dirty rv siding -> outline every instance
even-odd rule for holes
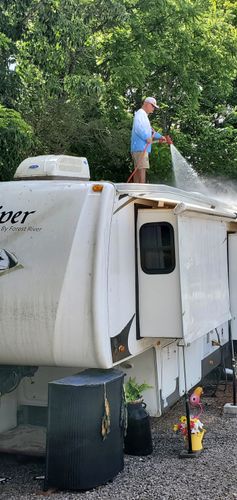
[[[99,367],[109,368],[112,364],[107,315],[107,270],[109,237],[115,190],[112,184],[105,184],[102,192],[94,192],[90,183],[55,181],[21,181],[1,184],[0,189],[1,202],[3,211],[0,222],[0,247],[3,255],[10,255],[12,263],[10,268],[0,270],[1,285],[0,290],[1,335],[0,340],[0,363],[17,365]]]
[[[156,416],[184,393],[183,362],[179,342],[183,334],[181,315],[180,273],[178,215],[174,211],[177,202],[170,203],[169,208],[164,209],[147,196],[144,188],[143,198],[122,193],[113,184],[101,183],[102,190],[93,190],[94,182],[54,181],[6,183],[1,194],[2,206],[6,213],[2,220],[1,245],[12,257],[12,267],[0,273],[5,293],[1,292],[3,328],[4,334],[1,339],[1,363],[40,366],[33,378],[34,384],[27,378],[23,379],[17,391],[5,397],[10,408],[17,404],[24,406],[47,406],[47,382],[69,372],[74,373],[85,366],[109,368],[114,364],[121,366],[128,375],[135,375],[140,379],[146,379],[153,387],[147,393],[146,397],[151,413]],[[141,223],[167,222],[173,226],[174,231],[176,266],[168,276],[143,276],[141,267],[140,234]],[[219,348],[212,345],[212,339],[216,339],[216,332],[203,329],[202,336],[186,346],[188,382],[188,389],[198,383],[202,374],[200,361]],[[223,344],[228,340],[226,325],[221,325],[219,317],[217,327]],[[148,290],[152,296],[153,321],[149,321],[149,309],[142,308],[149,303]],[[176,302],[176,314],[172,316],[172,296]],[[187,240],[183,248],[183,265],[186,265],[185,254]],[[22,222],[25,212],[29,212],[29,218]],[[172,196],[177,196],[174,189]],[[167,307],[167,296],[170,302]],[[160,187],[154,187],[158,192]]]

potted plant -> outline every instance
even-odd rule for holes
[[[196,417],[195,417],[190,418],[191,437],[192,451],[195,452],[202,451],[203,447],[202,443],[205,431],[203,427],[203,423]],[[188,440],[187,416],[181,416],[178,423],[173,426],[173,430],[177,433],[178,432],[180,432],[183,437],[186,444],[187,444]]]
[[[124,441],[125,447],[124,449],[125,453],[138,456],[151,454],[153,450],[152,445],[150,422],[150,417],[146,409],[146,405],[143,400],[143,391],[152,387],[145,382],[141,384],[137,382],[135,377],[131,378],[125,383],[125,398],[127,409],[127,427]]]
[[[143,400],[143,391],[153,387],[144,382],[142,384],[138,384],[135,377],[133,378],[130,377],[124,386],[125,390],[125,397],[126,403],[133,403],[142,402]]]

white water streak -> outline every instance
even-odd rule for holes
[[[202,193],[207,195],[207,190],[202,180],[201,179],[192,167],[181,154],[174,145],[171,145],[171,153],[173,169],[175,181],[175,186],[180,189],[188,191],[193,191]]]
[[[197,173],[181,154],[174,145],[171,145],[171,152],[173,169],[175,181],[175,186],[180,189],[197,192],[210,196],[229,204],[235,209],[237,208],[237,182],[232,180],[218,177],[219,178],[200,178]]]

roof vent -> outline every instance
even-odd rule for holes
[[[35,157],[27,158],[21,162],[16,171],[14,177],[16,179],[42,179],[46,180],[51,179],[66,179],[89,180],[90,174],[87,158],[62,155],[42,155]]]

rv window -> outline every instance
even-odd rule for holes
[[[174,231],[172,225],[166,222],[153,222],[151,223],[147,223],[141,226],[140,231],[140,248],[141,266],[143,271],[148,274],[161,274],[170,273],[174,270],[175,266],[174,234]]]

